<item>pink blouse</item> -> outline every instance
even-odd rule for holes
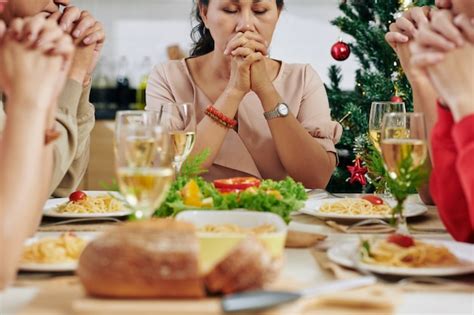
[[[239,106],[237,117],[238,123],[238,131],[230,129],[227,134],[220,151],[208,172],[203,176],[208,180],[238,176],[250,176],[279,180],[284,178],[288,175],[281,162],[276,150],[269,127],[263,114],[264,110],[260,100],[254,92],[249,92],[244,98]],[[336,153],[335,145],[339,140],[342,133],[342,127],[338,123],[331,120],[330,111],[326,92],[322,80],[310,65],[282,63],[279,73],[273,82],[276,89],[289,107],[291,112],[299,121],[302,125],[326,151]],[[207,105],[212,103],[199,87],[195,84],[184,59],[179,61],[172,61],[155,66],[149,78],[146,94],[147,110],[155,110],[160,103],[193,103],[196,107],[197,123],[205,117],[204,111]]]

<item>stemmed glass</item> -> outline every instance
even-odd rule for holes
[[[373,144],[377,151],[381,152],[381,135],[383,119],[384,115],[388,113],[397,112],[405,113],[406,111],[405,104],[402,102],[372,102],[369,117],[369,138]]]
[[[155,210],[159,207],[165,198],[174,177],[170,141],[167,131],[157,123],[155,115],[145,111],[119,111],[116,116],[115,129],[115,162],[117,178],[120,191],[134,211],[137,219],[149,219]]]
[[[153,110],[156,114],[157,123],[159,124],[168,130],[171,139],[173,156],[173,164],[176,174],[178,174],[182,165],[192,150],[196,139],[196,117],[194,105],[189,103],[168,103],[164,104],[160,104],[158,108]]]
[[[388,180],[393,182],[392,193],[398,204],[393,208],[393,214],[398,216],[397,225],[397,229],[400,233],[409,234],[408,228],[403,211],[403,205],[411,190],[418,180],[418,176],[417,172],[427,159],[427,142],[425,121],[423,113],[389,113],[384,116],[382,128],[381,141],[381,150],[385,168],[390,178]]]

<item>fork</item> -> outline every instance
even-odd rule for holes
[[[100,221],[107,221],[120,223],[122,221],[116,218],[102,218],[98,217],[100,218],[80,218],[64,220],[57,222],[42,224],[41,227],[56,226],[73,223],[89,222]]]

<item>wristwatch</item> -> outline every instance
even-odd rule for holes
[[[264,117],[268,120],[275,118],[288,116],[289,112],[289,108],[287,104],[283,103],[278,103],[274,109],[270,111],[266,112],[264,112]]]

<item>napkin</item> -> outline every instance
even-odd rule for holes
[[[286,242],[284,247],[291,248],[309,248],[314,246],[318,243],[326,239],[328,237],[325,235],[315,233],[311,233],[299,231],[289,230],[287,234]]]

